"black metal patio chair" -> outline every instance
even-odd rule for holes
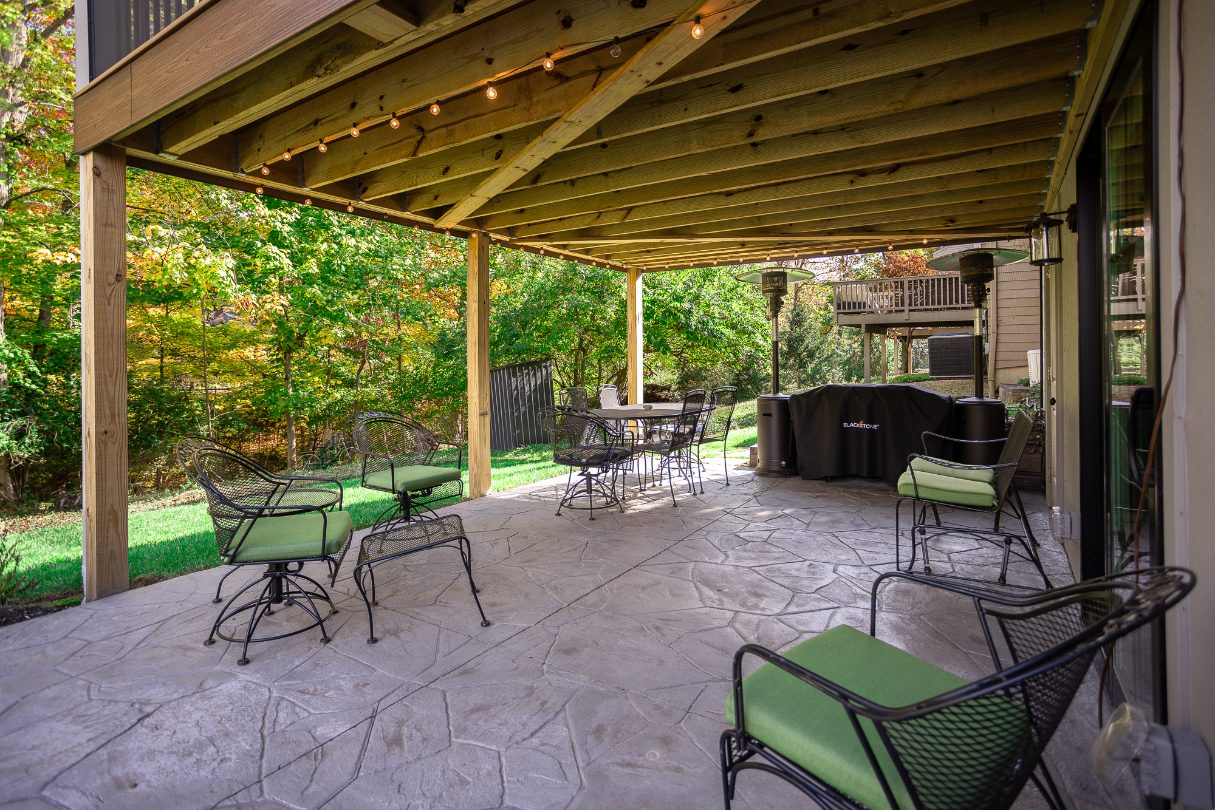
[[[427,520],[411,520],[396,519],[380,525],[362,539],[353,578],[364,600],[368,615],[368,644],[377,643],[372,606],[378,604],[376,590],[375,569],[385,563],[427,550],[439,548],[453,548],[459,552],[474,600],[480,614],[482,627],[490,626],[479,598],[479,589],[473,580],[471,543],[464,530],[461,518],[457,515],[446,515]]]
[[[234,449],[204,439],[186,439],[177,446],[178,457],[190,478],[204,490],[221,560],[233,568],[221,579],[214,601],[219,602],[224,579],[244,566],[266,566],[262,578],[252,580],[230,597],[218,615],[204,644],[212,645],[216,638],[243,644],[239,665],[248,664],[248,644],[279,639],[320,627],[323,642],[330,640],[323,623],[337,611],[324,585],[302,572],[305,562],[324,562],[328,567],[331,586],[350,544],[353,528],[351,516],[342,509],[343,490],[339,480],[324,477],[274,474]],[[258,624],[281,607],[300,607],[311,621],[304,626],[257,636]],[[243,637],[222,628],[225,623],[247,612],[248,616]],[[241,596],[260,587],[255,598],[236,604]]]
[[[933,573],[928,550],[928,539],[945,534],[958,534],[1003,544],[1003,558],[997,582],[1005,585],[1010,558],[1013,554],[1034,564],[1047,589],[1052,586],[1038,553],[1038,542],[1033,534],[1026,511],[1013,479],[1033,427],[1032,417],[1019,410],[1006,439],[982,440],[965,440],[929,432],[923,434],[925,454],[910,454],[908,467],[898,481],[899,500],[896,505],[896,567],[901,567],[901,537],[900,516],[904,501],[912,501],[911,559],[907,570],[912,570],[916,561],[917,549],[923,551],[923,573]],[[929,438],[946,443],[962,445],[986,445],[1004,443],[997,463],[990,465],[969,465],[927,455]],[[941,506],[964,513],[989,513],[992,517],[992,528],[943,522],[940,515]],[[1001,517],[1016,518],[1021,525],[1022,535],[1001,528]],[[1014,543],[1021,548],[1014,552]]]
[[[601,501],[599,509],[617,506],[623,511],[622,497],[616,492],[616,479],[623,466],[629,462],[632,451],[620,434],[614,431],[611,425],[582,410],[568,407],[546,408],[545,416],[554,462],[569,468],[566,488],[560,499],[556,514],[560,516],[562,508],[590,510],[590,519],[594,520],[595,499],[597,494]]]
[[[362,486],[369,489],[390,493],[396,497],[397,503],[378,518],[377,523],[399,514],[411,519],[422,511],[437,515],[431,505],[444,501],[458,499],[463,493],[462,466],[464,448],[441,438],[434,432],[414,421],[397,414],[371,411],[358,414],[353,421],[352,436],[356,451],[361,455]],[[436,455],[443,447],[457,451],[455,466],[436,463]]]
[[[694,447],[707,411],[705,390],[698,389],[685,393],[680,414],[663,422],[660,430],[651,431],[647,438],[634,444],[634,452],[657,461],[656,473],[659,480],[666,475],[673,506],[678,506],[674,491],[673,479],[677,472],[686,480],[689,493],[695,493],[695,482],[697,473],[694,467],[698,463],[694,457]]]
[[[736,402],[736,387],[726,386],[714,390],[710,395],[708,409],[701,421],[693,450],[696,458],[701,494],[705,493],[701,471],[701,448],[706,444],[721,442],[726,487],[730,485],[728,473],[727,444]]]
[[[1182,568],[1155,568],[1124,577],[1103,577],[1056,590],[1017,595],[899,572],[883,573],[873,584],[869,635],[845,625],[828,630],[780,654],[750,643],[734,655],[732,692],[725,711],[731,727],[720,739],[724,805],[729,810],[739,773],[754,769],[784,778],[823,807],[966,810],[1009,808],[1031,779],[1052,809],[1065,806],[1042,756],[1097,653],[1142,626],[1156,620],[1185,597],[1195,585],[1194,573]],[[997,672],[971,682],[875,638],[877,591],[891,577],[961,595],[973,601]],[[756,657],[765,663],[743,678],[743,660]]]

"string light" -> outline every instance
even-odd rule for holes
[[[268,165],[261,165],[260,171],[263,176],[268,176],[271,171]]]
[[[317,148],[318,152],[322,153],[326,153],[328,150],[328,145],[323,141],[319,141]]]
[[[928,244],[928,240],[929,239],[925,238],[922,241],[923,246]]]
[[[618,37],[614,37],[612,46],[609,52],[613,58],[619,58],[622,54],[622,49]]]
[[[887,251],[892,251],[893,249],[893,245],[891,244],[890,243],[887,247]]]
[[[705,30],[701,22],[701,18],[698,14],[694,19],[694,23],[691,29],[691,36],[695,39],[699,39],[704,35]]]
[[[293,155],[290,150],[285,150],[282,157],[284,161],[289,161],[292,159]]]
[[[400,121],[395,115],[390,119],[389,124],[391,128],[396,129],[400,127]]]
[[[550,72],[555,69],[555,63],[550,54],[546,53],[545,57],[542,62],[542,66],[544,70]]]
[[[309,197],[305,197],[303,201],[305,205],[310,206],[312,205],[312,199]]]
[[[354,212],[355,208],[353,204],[354,203],[349,203],[346,207],[347,212],[352,213]]]
[[[353,126],[350,130],[349,134],[352,138],[356,138],[361,134],[357,126]]]
[[[437,116],[441,113],[441,108],[438,102],[436,101],[429,106],[429,111],[432,115]]]
[[[256,194],[261,195],[265,194],[264,193],[264,188],[261,186],[256,186],[255,189]]]
[[[498,92],[492,83],[488,83],[486,87],[485,93],[486,97],[490,100],[495,100],[498,96]]]

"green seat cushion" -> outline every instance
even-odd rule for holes
[[[770,664],[764,664],[743,680],[746,733],[859,803],[876,809],[890,806],[842,704],[811,685]],[[835,627],[781,654],[786,658],[874,702],[890,707],[910,706],[965,685],[968,681],[847,625]],[[995,722],[979,721],[1009,731],[1003,734],[982,734],[947,721],[935,726],[937,751],[948,750],[952,733],[959,751],[981,748],[981,764],[993,774],[1007,774],[1023,746],[1028,727],[1021,705],[998,695],[979,698],[985,714],[990,712]],[[935,781],[937,788],[951,795],[920,796],[928,804],[963,808],[986,806],[992,791],[1002,787],[1003,778],[988,779],[973,770],[963,778]],[[858,718],[900,808],[913,807],[912,799],[870,720]],[[733,694],[726,701],[727,722],[734,723]],[[978,763],[957,763],[958,769]]]
[[[901,475],[898,481],[898,491],[900,495],[948,504],[981,508],[994,508],[996,504],[996,493],[992,484],[968,479],[917,471],[914,476],[909,469]]]
[[[244,527],[244,538],[234,554],[224,560],[229,563],[237,563],[316,558],[321,556],[323,531],[325,556],[336,554],[351,537],[353,526],[350,514],[345,511],[330,511],[322,514],[317,512],[261,517]]]
[[[459,480],[461,476],[460,471],[454,468],[423,465],[396,466],[395,471],[386,470],[369,473],[364,476],[363,485],[368,488],[392,492],[417,491],[429,489],[444,483]]]
[[[988,467],[967,465],[962,467],[948,466],[933,459],[922,457],[916,457],[911,460],[910,465],[917,473],[926,472],[934,474],[954,477],[991,484],[995,482],[995,471]]]

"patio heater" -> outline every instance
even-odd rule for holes
[[[780,394],[779,354],[779,315],[789,284],[814,279],[813,273],[798,269],[776,268],[767,270],[749,272],[736,277],[741,281],[759,285],[761,293],[768,298],[768,315],[771,325],[771,393],[757,397],[758,442],[759,450],[757,474],[790,475],[796,473],[796,462],[788,401],[788,395]]]
[[[994,280],[996,267],[1021,261],[1030,255],[1025,251],[1015,249],[979,247],[945,254],[928,262],[927,267],[937,271],[957,272],[962,283],[969,289],[973,310],[972,365],[974,388],[974,396],[960,399],[955,402],[955,433],[959,438],[971,440],[1004,438],[1005,433],[1005,409],[1001,400],[986,398],[984,391],[984,348],[983,317],[988,291],[987,285]],[[957,461],[970,464],[990,464],[998,461],[999,445],[983,447],[962,446]]]

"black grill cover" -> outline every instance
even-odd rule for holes
[[[853,475],[882,478],[894,485],[906,468],[908,454],[922,451],[921,433],[926,430],[949,435],[952,418],[952,400],[949,396],[913,385],[902,384],[880,385],[826,385],[792,396],[789,403],[800,477],[807,479]]]

